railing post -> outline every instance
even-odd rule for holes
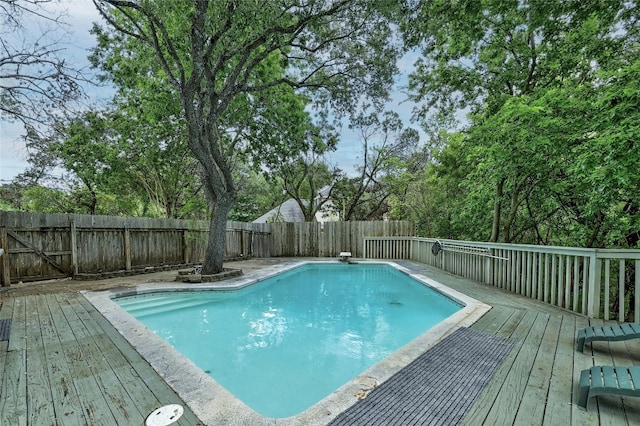
[[[489,252],[489,256],[485,257],[484,264],[484,270],[485,274],[484,279],[485,284],[490,285],[492,285],[493,265],[493,259],[494,258],[490,257],[494,255],[494,250],[490,248]]]
[[[635,274],[634,287],[635,285],[634,291],[635,295],[634,306],[634,322],[640,325],[640,259],[635,259],[635,269],[634,276]]]
[[[363,258],[367,258],[367,237],[363,238]]]
[[[609,320],[610,302],[610,260],[608,257],[605,261],[605,265],[604,292],[604,299],[603,312],[604,320]]]
[[[70,220],[70,233],[71,265],[71,269],[74,276],[78,274],[79,270],[78,269],[78,264],[77,241],[77,232],[74,220]]]
[[[625,307],[625,269],[626,271],[625,263],[625,259],[619,259],[619,269],[618,276],[619,274],[618,285],[618,322],[624,322],[626,318]],[[638,309],[634,312],[640,312]],[[639,318],[637,314],[635,319]],[[639,320],[635,322],[640,322]]]
[[[589,256],[589,273],[588,280],[587,303],[587,316],[594,318],[599,318],[600,306],[601,271],[602,267],[601,263],[601,259],[597,258],[597,252],[594,250]]]
[[[408,240],[407,244],[406,249],[407,247],[407,259],[412,260],[414,259],[414,253],[415,243],[413,237],[412,237]]]

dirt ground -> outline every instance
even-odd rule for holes
[[[142,274],[116,278],[111,278],[92,281],[86,281],[74,280],[70,278],[66,279],[51,280],[17,284],[13,284],[9,287],[0,287],[0,299],[7,297],[49,294],[54,293],[75,292],[87,290],[96,291],[120,288],[133,287],[144,283],[163,282],[175,282],[178,270]],[[225,263],[224,267],[228,268],[241,269],[244,273],[282,262],[282,259],[251,259],[249,260],[237,261]]]

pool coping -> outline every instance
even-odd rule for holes
[[[450,288],[422,274],[391,261],[367,260],[357,262],[364,264],[387,264],[463,305],[462,309],[447,318],[333,392],[325,398],[299,414],[285,418],[268,418],[257,413],[220,385],[190,360],[173,348],[113,301],[115,297],[129,296],[163,291],[237,290],[257,283],[278,274],[306,264],[340,263],[334,259],[317,261],[305,260],[301,261],[288,261],[221,282],[201,283],[162,282],[145,284],[132,288],[101,291],[84,291],[83,295],[116,329],[175,391],[196,415],[201,420],[208,425],[239,424],[262,425],[325,425],[362,398],[369,392],[458,328],[470,326],[492,308],[488,305]]]

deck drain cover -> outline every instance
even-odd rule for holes
[[[147,418],[145,422],[145,426],[166,426],[176,422],[182,415],[184,411],[183,406],[176,404],[170,404],[161,407],[152,412]]]

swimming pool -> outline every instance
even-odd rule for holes
[[[140,286],[135,290],[88,293],[84,294],[97,308],[176,391],[202,421],[208,424],[274,424],[273,414],[262,415],[249,407],[222,383],[225,379],[212,378],[203,370],[213,370],[180,353],[148,328],[114,302],[120,296],[136,296],[140,299],[150,298],[150,293],[169,290],[174,298],[195,298],[189,293],[212,289],[243,290],[223,293],[216,292],[214,297],[207,292],[213,299],[223,296],[228,299],[225,303],[235,304],[242,293],[259,292],[265,278],[276,276],[281,280],[301,265],[316,265],[317,262],[286,262],[222,283],[192,284],[157,283]],[[430,331],[423,333],[426,327],[417,332],[417,337],[405,337],[409,343],[399,342],[401,348],[392,353],[392,349],[381,350],[375,355],[382,358],[368,367],[357,367],[345,384],[332,385],[328,396],[300,413],[284,419],[278,419],[277,424],[325,424],[354,403],[376,385],[387,379],[457,327],[470,325],[491,308],[452,290],[435,281],[392,262],[382,262],[388,266],[394,266],[393,273],[418,280],[411,285],[420,288],[428,286],[438,290],[438,299],[454,299],[460,310],[433,326]],[[384,334],[390,321],[372,299],[365,303],[341,303],[348,308],[351,316],[356,317],[364,315],[365,321],[378,326],[366,337],[351,330],[329,333],[322,343],[339,347],[351,357],[368,358],[372,352],[369,343]],[[276,303],[272,293],[270,303],[258,303],[262,308],[249,324],[253,324],[253,336],[246,332],[244,344],[233,346],[245,348],[241,355],[245,357],[249,347],[277,346],[284,325],[287,330],[294,328],[293,319],[285,315],[285,311],[292,308]],[[378,291],[368,290],[381,296],[379,303],[392,310],[401,310],[406,304],[411,305],[418,297],[399,298],[395,286],[385,287],[378,285]],[[315,298],[322,300],[345,285],[334,280],[315,290]],[[304,328],[314,322],[323,323],[327,316],[324,303],[310,318],[298,320]],[[302,393],[315,386],[314,379],[304,378],[297,393]],[[262,387],[259,393],[273,395],[279,400],[285,399],[272,387]],[[281,382],[287,387],[292,385],[279,373],[270,379],[270,383]],[[322,262],[323,266],[350,267],[336,262]],[[207,312],[209,325],[215,321],[211,313],[215,309],[208,307]],[[380,268],[380,261],[369,265],[372,271]],[[361,299],[367,300],[366,290],[361,290]],[[152,307],[147,309],[145,316],[153,316]],[[274,290],[282,286],[273,283]],[[406,325],[419,321],[405,321]],[[332,368],[338,364],[331,361]],[[310,297],[302,293],[300,297]]]
[[[435,290],[420,283],[389,265],[340,264],[307,264],[240,290],[229,292],[165,292],[117,298],[116,302],[259,414],[274,418],[290,417],[310,407],[356,376],[462,308],[461,304]]]

